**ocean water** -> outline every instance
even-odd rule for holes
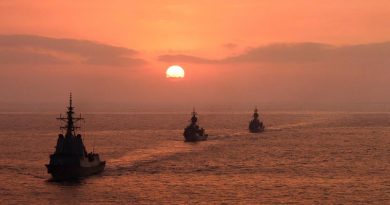
[[[187,113],[166,112],[157,114],[149,113],[95,113],[85,114],[86,122],[81,124],[83,128],[80,132],[89,151],[96,150],[107,163],[105,171],[101,174],[74,182],[51,182],[44,166],[53,151],[59,131],[59,123],[55,120],[56,114],[50,113],[0,113],[0,204],[106,204],[110,203],[125,204],[390,204],[390,113],[369,112],[264,112],[261,116],[267,127],[266,132],[259,134],[251,134],[246,131],[252,113],[237,112],[231,113],[200,113],[199,120],[210,136],[208,141],[197,143],[183,143],[182,131],[191,116]]]

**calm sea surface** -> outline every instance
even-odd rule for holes
[[[246,127],[252,113],[202,113],[199,117],[201,126],[205,127],[210,136],[209,141],[197,143],[183,143],[182,131],[190,118],[189,114],[180,113],[140,114],[85,114],[86,122],[81,124],[85,143],[89,152],[94,148],[108,164],[102,174],[76,182],[60,183],[51,182],[43,164],[47,163],[56,143],[59,123],[55,121],[56,114],[12,113],[0,113],[0,204],[96,204],[100,203],[139,204],[325,204],[390,204],[390,113],[290,112],[269,112],[261,115],[267,127],[266,133],[256,134],[249,134]]]

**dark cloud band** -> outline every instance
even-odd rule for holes
[[[284,43],[258,47],[250,49],[238,55],[228,57],[221,59],[211,59],[188,55],[163,55],[159,57],[159,61],[174,63],[181,63],[179,62],[198,64],[221,64],[242,63],[261,64],[265,63],[280,64],[295,63],[295,64],[318,63],[338,63],[342,64],[348,62],[367,62],[371,63],[388,62],[390,65],[390,42],[342,46],[335,46],[326,44],[306,42],[308,43],[300,43],[288,44]]]
[[[136,66],[145,63],[145,61],[136,57],[137,52],[131,49],[104,44],[91,41],[72,39],[61,39],[30,35],[0,35],[0,63],[5,64],[21,64],[25,63],[50,64],[81,63],[93,65],[124,66]]]

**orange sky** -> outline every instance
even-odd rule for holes
[[[241,0],[222,0],[206,1],[200,0],[132,1],[128,0],[98,1],[69,1],[43,0],[39,1],[15,0],[0,2],[0,65],[2,72],[0,93],[5,97],[2,101],[31,101],[38,94],[43,98],[58,101],[67,89],[79,90],[81,96],[88,96],[83,100],[91,100],[134,101],[134,97],[124,97],[136,94],[139,101],[180,101],[179,96],[191,91],[193,95],[186,100],[204,98],[217,101],[229,99],[248,101],[318,100],[385,101],[390,99],[384,96],[389,90],[387,65],[390,65],[386,52],[390,50],[388,43],[390,34],[390,0],[368,0]],[[165,79],[165,68],[172,64],[180,64],[186,68],[186,79],[181,82],[170,82]],[[48,85],[66,83],[70,75],[76,75],[71,84],[52,87]],[[90,94],[95,88],[102,92],[100,98]],[[263,90],[262,94],[254,95],[255,90]],[[89,43],[79,42],[86,39]],[[307,42],[316,43],[311,46]]]
[[[384,0],[369,1],[365,0],[336,0],[332,1],[324,0],[313,1],[309,0],[245,0],[241,1],[229,0],[204,1],[200,0],[171,0],[161,1],[157,0],[139,1],[124,0],[102,1],[63,1],[43,0],[38,2],[14,0],[15,1],[1,1],[0,6],[0,32],[10,34],[19,33],[36,34],[45,36],[87,39],[151,52],[171,50],[203,50],[212,49],[228,43],[233,43],[244,47],[261,45],[276,42],[299,42],[304,41],[321,42],[341,44],[366,43],[390,40],[390,1]]]

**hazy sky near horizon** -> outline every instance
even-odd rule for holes
[[[225,0],[205,1],[201,0],[131,1],[120,0],[106,1],[28,1],[24,0],[0,1],[0,102],[58,102],[66,99],[68,91],[73,91],[82,101],[103,102],[256,102],[289,101],[306,102],[390,102],[390,0],[367,1],[363,0],[293,0]],[[186,76],[183,80],[165,79],[165,70],[171,64],[177,64],[185,68]]]

